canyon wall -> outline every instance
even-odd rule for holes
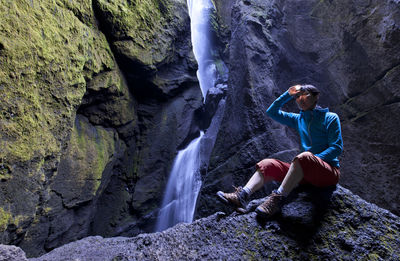
[[[297,1],[263,1],[259,0],[213,1],[217,11],[212,16],[214,42],[229,71],[229,77],[223,69],[217,82],[221,88],[212,88],[204,106],[196,75],[197,65],[193,56],[190,38],[190,23],[185,0],[111,1],[103,0],[55,1],[3,1],[0,7],[0,136],[0,243],[18,245],[30,256],[36,256],[69,242],[89,235],[114,236],[131,236],[152,230],[172,162],[178,150],[183,148],[204,128],[217,137],[215,146],[202,169],[203,185],[197,208],[197,217],[203,217],[221,210],[230,211],[216,201],[215,191],[230,190],[232,185],[243,185],[255,169],[254,164],[261,159],[272,156],[289,161],[298,151],[298,139],[293,131],[271,120],[265,113],[266,108],[293,83],[311,83],[322,89],[320,105],[338,113],[341,119],[345,150],[341,158],[341,184],[366,199],[399,215],[398,204],[400,177],[398,168],[400,141],[397,131],[399,127],[399,96],[398,92],[400,51],[400,4],[398,0],[340,1],[301,0]],[[211,120],[212,113],[217,113],[217,124]],[[292,102],[285,109],[298,110]]]
[[[0,225],[1,243],[18,245],[32,257],[71,241],[93,234],[107,236],[138,233],[151,230],[151,222],[160,201],[172,161],[179,147],[183,146],[200,131],[193,125],[194,111],[202,106],[202,99],[196,76],[197,65],[191,50],[189,17],[185,0],[120,1],[88,0],[29,1],[3,1],[0,8],[2,22],[0,28],[0,102],[1,106],[0,123],[1,142],[0,153]]]
[[[399,121],[400,104],[398,88],[400,79],[400,5],[399,1],[315,1],[311,0],[291,1],[253,1],[241,0],[233,2],[223,1],[217,6],[219,15],[224,18],[229,9],[231,18],[223,24],[229,29],[228,51],[229,77],[225,113],[202,190],[198,210],[198,216],[205,216],[222,209],[229,211],[216,200],[215,192],[219,190],[231,191],[233,185],[242,187],[255,170],[255,163],[264,158],[272,157],[290,161],[299,149],[297,134],[268,117],[265,112],[268,107],[275,99],[292,85],[300,83],[311,83],[321,90],[319,105],[337,113],[341,117],[344,151],[341,157],[341,184],[366,199],[400,215],[400,209],[398,204],[400,177],[398,163],[400,159]],[[298,111],[298,107],[292,102],[284,106],[285,110]],[[272,188],[266,187],[265,193]]]

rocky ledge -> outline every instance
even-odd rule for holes
[[[263,222],[257,219],[253,209],[262,199],[252,201],[249,205],[248,213],[242,214],[233,213],[229,215],[222,212],[218,212],[211,216],[196,221],[191,224],[180,224],[163,232],[148,234],[142,234],[132,238],[119,237],[115,238],[103,238],[99,236],[88,237],[55,249],[47,254],[30,260],[34,261],[65,260],[400,260],[400,254],[400,218],[390,212],[365,201],[339,185],[330,191],[324,190],[317,190],[305,187],[298,188],[283,207],[281,213],[272,219]],[[26,260],[23,252],[11,246],[0,246],[0,253],[16,260]]]

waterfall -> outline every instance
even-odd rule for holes
[[[214,86],[216,77],[216,68],[212,54],[213,47],[211,42],[210,31],[210,13],[214,8],[210,0],[188,0],[188,9],[191,22],[191,37],[193,48],[193,52],[198,64],[197,78],[198,78],[204,102],[205,102],[207,91]]]
[[[161,208],[159,212],[156,227],[156,231],[162,231],[180,222],[192,222],[194,215],[197,198],[201,186],[200,167],[200,147],[208,142],[201,142],[205,133],[201,132],[200,136],[194,140],[183,150],[179,151],[177,156],[174,161],[165,192]],[[204,102],[209,89],[214,87],[216,79],[216,68],[212,54],[212,46],[210,38],[210,13],[214,8],[210,0],[188,0],[188,10],[191,21],[191,36],[194,54],[198,64],[197,78],[198,78]]]
[[[200,136],[191,142],[185,149],[180,151],[175,159],[173,166],[167,185],[162,205],[159,214],[156,227],[156,231],[162,231],[180,222],[192,222],[194,214],[197,196],[201,186],[201,182],[199,170],[200,164],[199,158],[200,148],[200,141],[204,134],[201,132]]]

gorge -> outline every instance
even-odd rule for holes
[[[156,227],[156,231],[161,231],[174,225],[181,222],[192,222],[194,215],[198,194],[201,187],[200,164],[202,158],[203,169],[207,169],[207,164],[210,154],[205,152],[212,150],[219,124],[215,125],[209,131],[202,130],[199,137],[194,140],[184,149],[180,151],[174,161],[171,172],[169,176],[164,196],[158,217]],[[218,90],[221,85],[215,86],[216,80],[222,75],[216,70],[215,59],[220,58],[214,53],[218,53],[212,41],[211,14],[216,11],[210,0],[194,1],[188,0],[188,7],[191,24],[191,36],[194,55],[198,64],[197,78],[198,78],[203,100],[203,107],[208,105],[207,95],[210,90]],[[226,76],[226,66],[221,60],[219,66],[225,69],[223,72]],[[208,117],[211,121],[215,114],[209,114]],[[201,122],[205,116],[196,119]],[[208,141],[203,141],[203,137],[206,137]],[[204,131],[206,131],[206,136],[204,136]]]
[[[338,1],[298,0],[257,0],[213,1],[211,41],[216,48],[211,57],[217,73],[215,83],[206,91],[202,91],[196,73],[200,67],[195,60],[192,45],[188,6],[186,0],[100,0],[12,1],[4,0],[0,6],[0,106],[0,231],[2,244],[19,246],[30,257],[37,257],[70,242],[87,237],[92,244],[100,237],[132,237],[138,247],[175,233],[179,238],[179,229],[200,231],[208,228],[223,231],[213,220],[255,228],[252,214],[237,216],[215,199],[215,192],[243,184],[254,170],[254,163],[269,156],[289,161],[298,151],[298,143],[295,133],[271,120],[265,113],[267,106],[293,83],[312,83],[321,89],[321,104],[341,117],[345,151],[341,158],[341,185],[352,192],[338,187],[331,216],[353,213],[351,227],[344,222],[338,233],[343,232],[335,244],[353,258],[363,249],[381,258],[394,257],[399,253],[370,244],[361,246],[351,231],[367,223],[369,237],[393,246],[398,238],[399,192],[400,176],[398,164],[400,159],[399,118],[400,44],[400,4],[399,0]],[[194,215],[197,220],[191,225],[179,225],[165,233],[143,234],[154,231],[168,177],[178,152],[188,146],[205,129],[199,167],[202,183]],[[272,222],[260,227],[257,231],[267,238],[266,231],[281,231],[283,227]],[[232,235],[255,241],[259,237],[247,231],[235,230]],[[356,200],[341,200],[356,197],[351,192],[380,207]],[[292,239],[278,233],[292,250]],[[227,239],[222,232],[209,241]],[[376,226],[380,219],[386,222],[385,229]],[[266,188],[254,198],[265,196],[270,188]],[[309,253],[323,256],[323,251],[313,249]],[[324,216],[322,224],[330,224],[330,216]],[[355,204],[360,204],[369,210],[358,209]]]

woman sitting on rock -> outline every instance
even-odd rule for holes
[[[275,181],[281,182],[280,187],[272,192],[270,196],[260,205],[256,209],[257,215],[262,218],[266,218],[270,217],[279,211],[282,205],[284,199],[299,183],[306,184],[311,184],[318,187],[323,187],[337,185],[340,176],[338,156],[343,152],[343,143],[341,134],[340,121],[338,115],[321,108],[317,104],[320,91],[315,87],[311,85],[295,85],[290,88],[272,103],[272,104],[267,110],[267,114],[273,119],[296,130],[300,136],[302,152],[293,159],[291,163],[283,162],[276,159],[265,159],[257,163],[257,170],[250,179],[244,188],[239,187],[232,193],[217,192],[217,196],[223,203],[234,206],[240,211],[246,210],[247,203],[251,194],[263,187],[266,182]],[[285,112],[280,109],[284,104],[294,98],[301,110],[300,113]]]

